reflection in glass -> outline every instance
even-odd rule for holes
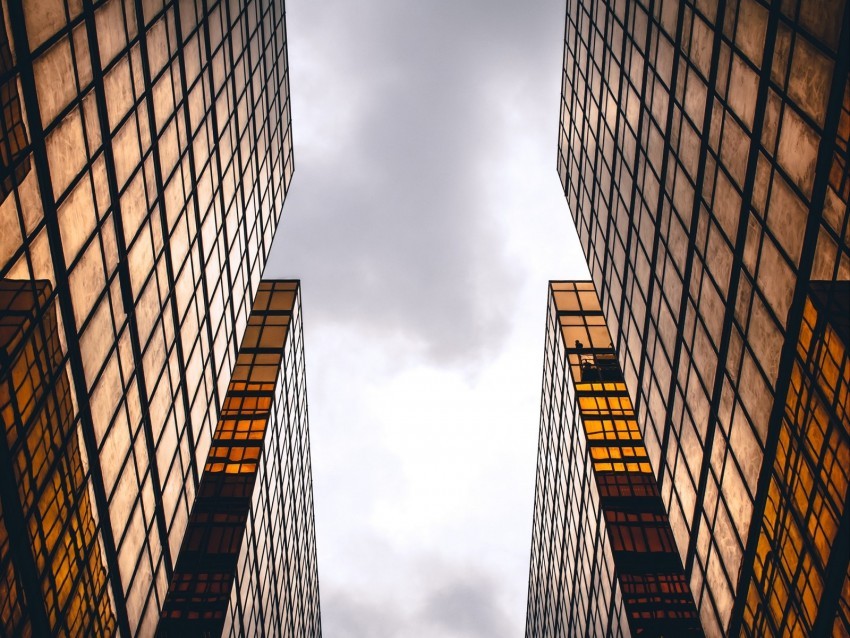
[[[297,636],[320,635],[320,622],[308,448],[301,449],[301,437],[306,438],[306,403],[298,283],[290,281],[262,281],[257,294],[212,441],[157,631],[160,636],[212,635],[252,636],[262,632],[273,635],[284,629]]]
[[[850,335],[850,282],[812,282],[812,293],[806,302],[776,455],[771,472],[769,493],[761,526],[744,616],[744,630],[750,635],[840,635],[850,633],[850,619],[847,615],[847,600],[836,608],[850,553],[850,528],[847,522],[850,479],[850,354],[847,349]]]
[[[702,636],[698,615],[630,399],[591,283],[587,282],[552,282],[551,287],[539,463],[526,636],[616,635],[629,629],[635,635]],[[580,550],[583,543],[604,550],[614,567],[613,575],[598,558],[590,564],[586,579],[553,578],[555,571],[574,573],[589,557]],[[588,593],[601,585],[611,602],[621,599],[627,628],[614,606],[595,610]],[[577,502],[583,503],[575,523],[560,511]],[[552,377],[561,378],[568,391],[550,385]],[[553,553],[552,538],[560,538],[562,548]],[[573,469],[579,461],[588,471],[577,475]],[[559,503],[552,511],[553,499]]]
[[[806,455],[787,432],[786,398],[806,384],[792,372],[811,281],[850,281],[850,80],[850,3],[845,0],[752,0],[687,2],[683,0],[566,0],[557,169],[644,439],[706,632],[715,635],[738,635],[759,607],[758,627],[809,627],[810,613],[791,604],[768,613],[767,601],[749,600],[757,549],[762,540],[762,513],[786,498],[771,487],[771,476],[793,471]],[[803,591],[797,579],[820,570],[800,559],[786,577],[764,577],[792,597]],[[811,600],[825,597],[816,591],[842,590],[837,579],[806,591]],[[578,294],[568,296],[571,310],[579,307]],[[787,467],[780,472],[774,453],[781,454]],[[778,555],[763,556],[770,564],[782,562]]]
[[[98,535],[98,526],[91,504],[63,354],[59,342],[55,307],[50,282],[0,280],[0,413],[4,429],[0,447],[0,634],[6,635],[111,635],[116,627]]]

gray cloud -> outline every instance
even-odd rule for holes
[[[520,635],[524,618],[547,278],[569,276],[569,254],[582,264],[555,169],[563,27],[563,0],[532,2],[497,0],[287,0],[296,171],[265,276],[302,278],[323,629],[328,638],[394,637],[497,638]]]
[[[523,32],[542,27],[554,38],[547,46],[551,77],[558,64],[558,31],[542,21],[543,11],[514,3],[428,2],[289,3],[290,54],[296,173],[268,270],[305,277],[305,300],[311,301],[314,320],[362,323],[366,332],[400,335],[414,352],[442,362],[474,362],[492,355],[507,334],[507,316],[524,270],[505,253],[498,208],[493,203],[505,173],[493,159],[505,154],[505,118],[520,97],[536,107],[536,95],[523,95],[523,85],[536,85],[536,67],[527,60],[541,52],[524,48]],[[558,86],[549,84],[554,91],[545,96],[550,147],[554,149]],[[304,113],[307,104],[319,112]]]
[[[498,588],[492,581],[491,577],[482,574],[466,572],[459,573],[432,593],[420,613],[422,621],[442,630],[439,634],[473,638],[482,637],[497,638],[514,635],[512,624],[502,607],[502,603],[498,597]]]
[[[324,587],[321,602],[323,608],[332,610],[332,614],[323,614],[323,632],[328,635],[343,638],[376,638],[402,636],[405,622],[397,606],[376,600],[371,596],[360,595],[347,589]]]
[[[499,587],[491,573],[466,565],[448,565],[438,557],[421,555],[416,560],[419,566],[420,578],[414,582],[409,582],[407,591],[388,593],[382,597],[349,587],[343,588],[329,587],[323,589],[322,608],[334,610],[332,615],[325,615],[324,633],[342,638],[375,638],[404,636],[412,638],[438,636],[449,638],[501,638],[515,635],[516,628],[502,609]],[[410,595],[413,590],[425,593],[418,602],[412,603],[404,597]]]

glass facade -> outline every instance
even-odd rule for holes
[[[547,636],[702,635],[696,609],[646,451],[592,282],[550,282],[541,422],[526,636]]]
[[[0,280],[0,415],[4,427],[0,443],[0,633],[5,636],[34,635],[112,635],[117,627],[109,598],[106,573],[96,527],[78,438],[73,429],[74,419],[67,372],[59,341],[55,305],[49,301],[52,290],[48,282]]]
[[[786,417],[786,402],[803,390],[804,359],[799,353],[816,287],[850,279],[850,170],[847,153],[850,136],[850,4],[842,0],[634,0],[568,0],[557,169],[581,240],[675,538],[706,634],[715,636],[771,626],[785,636],[816,622],[819,593],[800,584],[827,564],[801,545],[791,526],[806,527],[813,514],[802,504],[792,526],[779,505],[798,487],[776,487],[788,476],[775,463],[795,464],[823,443],[801,443],[812,429],[803,415]],[[840,503],[832,518],[840,520],[845,494],[819,460],[811,479],[825,499],[811,505],[811,512]],[[838,411],[828,431],[846,441],[847,413]],[[787,612],[766,612],[787,594]],[[761,591],[770,582],[785,587],[785,594]],[[822,541],[826,530],[805,533]],[[847,610],[846,593],[835,604]]]
[[[87,514],[72,526],[84,548],[77,557],[90,565],[56,586],[59,602],[45,598],[44,614],[10,595],[4,600],[3,617],[28,616],[53,627],[45,635],[64,631],[53,619],[56,604],[70,614],[74,600],[108,601],[112,622],[120,635],[152,635],[156,629],[242,339],[292,175],[293,165],[284,0],[49,0],[37,2],[1,0],[0,17],[0,281],[29,282],[40,314],[53,313],[50,346],[55,380],[67,379],[67,390],[48,390],[46,396],[62,396],[55,436],[77,441],[56,457],[70,464],[76,502]],[[6,587],[21,592],[26,574],[0,556]],[[9,528],[0,542],[0,550],[12,552],[16,532]],[[84,624],[103,614],[80,615]],[[13,516],[3,500],[4,522]],[[26,635],[24,627],[9,635]]]
[[[321,634],[315,541],[299,284],[292,281],[261,281],[228,389],[165,603],[158,636],[212,635],[237,636],[315,636]]]
[[[850,282],[823,284],[813,281],[811,298],[807,299],[775,457],[767,478],[769,482],[768,495],[760,528],[744,612],[743,628],[749,636],[778,635],[850,635],[849,596],[841,590],[846,578],[850,553],[850,490],[850,365]]]

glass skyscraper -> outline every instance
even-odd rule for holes
[[[0,363],[6,465],[0,478],[0,633],[11,635],[154,635],[179,565],[190,515],[205,486],[204,472],[220,420],[233,401],[228,393],[261,283],[261,277],[293,171],[284,4],[282,0],[105,0],[26,2],[7,0],[0,11],[0,323],[5,356]],[[293,478],[270,494],[258,489],[242,534],[256,543],[274,528],[279,546],[246,545],[239,557],[235,607],[228,612],[234,636],[255,626],[267,603],[251,596],[273,596],[280,619],[294,605],[293,627],[320,633],[309,480],[303,376],[300,332],[289,329],[287,346],[294,349],[277,386],[272,422],[295,430],[267,433],[263,451],[290,446],[292,457],[280,453],[275,462],[300,464],[298,473],[264,460],[257,483],[279,472]],[[291,553],[269,576],[260,561]]]
[[[702,636],[698,616],[643,440],[592,282],[579,282],[550,282],[531,560],[526,636],[627,636],[631,635]]]
[[[639,0],[568,0],[557,169],[573,216],[681,559],[707,635],[846,635],[850,632],[848,566],[848,458],[849,451],[846,312],[831,306],[846,301],[850,276],[850,167],[847,160],[850,135],[850,4],[843,0],[737,1]]]
[[[216,635],[243,637],[263,635],[320,636],[319,599],[316,558],[299,285],[297,281],[262,281],[260,285],[233,372],[172,579],[158,631],[159,636]]]

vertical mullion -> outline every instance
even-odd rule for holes
[[[209,347],[207,366],[211,369],[211,375],[213,380],[210,394],[214,404],[216,416],[221,413],[221,402],[218,387],[218,371],[213,350],[215,342],[209,313],[210,301],[206,271],[206,254],[203,241],[202,222],[197,187],[194,187],[190,195],[194,215],[199,265],[199,274],[207,336]],[[182,111],[187,140],[187,147],[186,151],[189,162],[190,180],[193,185],[198,185],[196,159],[194,155],[193,132],[188,108],[189,92],[187,83],[183,36],[180,14],[180,1],[175,1],[172,6],[174,11],[175,35],[177,42],[177,58],[180,77],[181,105],[175,99],[175,109]],[[199,351],[203,359],[202,343],[199,343]],[[199,27],[194,37],[201,38]],[[198,130],[198,135],[203,134],[203,125]],[[197,304],[193,303],[189,307],[189,311]],[[193,291],[197,290],[193,279]],[[196,80],[202,82],[202,75]],[[211,428],[215,429],[215,424],[211,424]],[[199,317],[199,331],[201,317]],[[215,152],[211,146],[210,151]]]
[[[154,515],[161,542],[162,557],[165,563],[166,575],[170,578],[173,567],[164,512],[162,485],[160,478],[151,418],[149,398],[143,363],[143,356],[135,311],[135,305],[128,263],[129,254],[125,239],[123,221],[106,99],[103,70],[101,64],[98,39],[92,0],[83,0],[82,8],[85,19],[97,112],[100,128],[105,169],[115,231],[116,245],[119,257],[117,266],[122,300],[126,314],[129,335],[134,361],[134,370],[141,409],[143,431],[146,449],[149,458],[148,469],[151,477],[154,500]],[[129,62],[129,43],[126,54]]]
[[[168,287],[167,298],[171,313],[179,369],[181,374],[178,392],[181,396],[185,417],[184,426],[187,432],[190,450],[189,463],[194,487],[197,488],[199,480],[196,458],[196,448],[186,378],[186,361],[182,343],[182,336],[175,293],[176,288],[169,227],[163,199],[165,192],[159,148],[159,132],[156,125],[155,109],[147,41],[147,32],[141,0],[134,0],[134,5],[142,72],[144,94],[153,162],[153,169],[157,195],[156,206],[159,212]],[[160,19],[167,20],[167,10]],[[168,65],[172,64],[170,51]],[[179,448],[179,423],[178,428],[178,450]],[[178,179],[176,173],[171,179]],[[182,165],[180,171],[182,177]]]

